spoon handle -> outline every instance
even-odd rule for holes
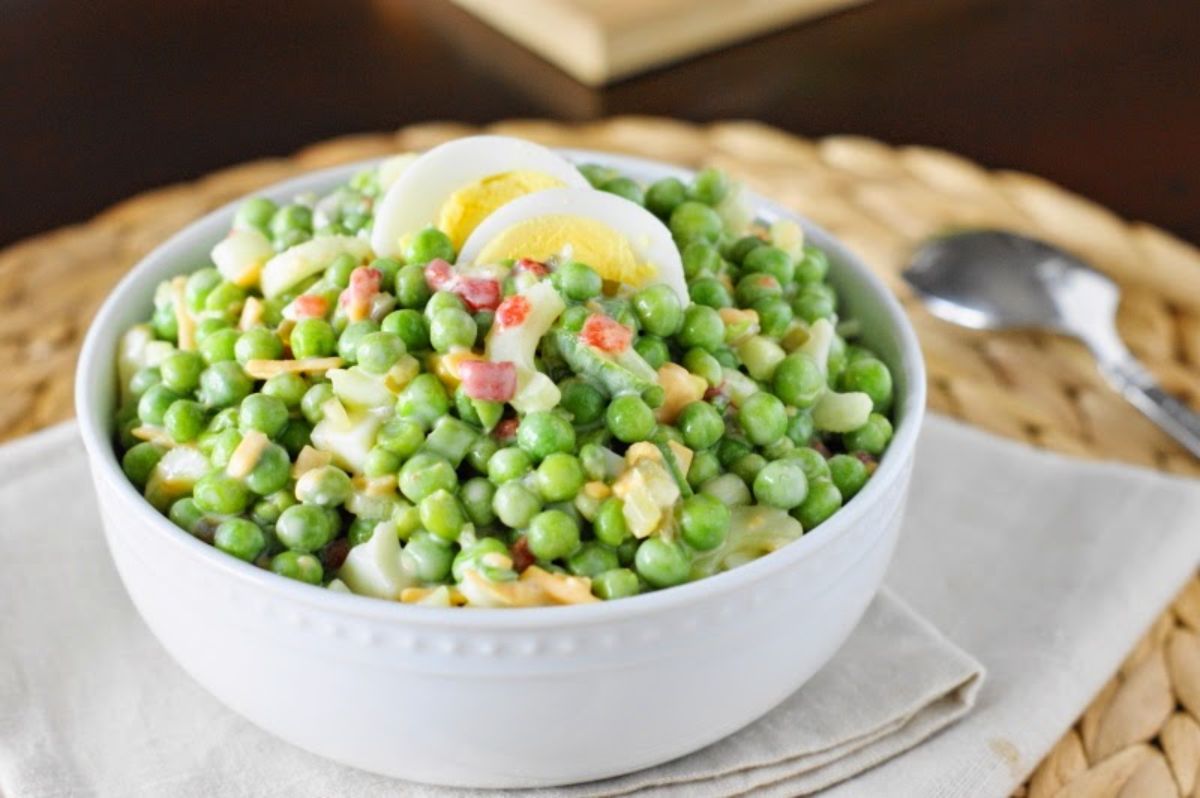
[[[1153,376],[1133,356],[1101,363],[1101,369],[1110,382],[1127,400],[1152,421],[1197,457],[1200,457],[1200,416],[1161,388]]]

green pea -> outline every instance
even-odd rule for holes
[[[223,282],[214,288],[207,296],[205,300],[205,311],[224,315],[227,319],[235,317],[245,300],[247,295],[245,289],[231,282]]]
[[[676,337],[680,345],[688,349],[698,347],[713,352],[724,345],[725,326],[716,309],[700,305],[692,305],[685,310],[682,328]]]
[[[208,294],[225,280],[216,268],[208,267],[193,273],[187,278],[184,291],[184,301],[189,310],[194,314],[200,314],[205,308],[205,304]]]
[[[812,419],[811,414],[807,412],[801,412],[789,418],[786,435],[796,446],[805,446],[812,440],[814,433],[814,425]]]
[[[268,235],[271,220],[277,210],[277,205],[272,200],[262,197],[255,197],[242,202],[236,213],[233,225],[235,229],[256,230]]]
[[[689,283],[689,296],[695,304],[702,305],[717,309],[725,308],[733,306],[733,301],[727,288],[721,281],[713,277],[699,277]]]
[[[669,218],[674,209],[687,199],[687,190],[684,184],[678,178],[668,177],[659,180],[650,185],[645,193],[644,199],[645,207],[657,216],[664,219]]]
[[[534,516],[530,522],[526,535],[529,550],[538,560],[551,561],[569,556],[580,546],[580,538],[578,524],[570,515],[559,510],[546,510]]]
[[[373,478],[397,474],[402,464],[401,458],[393,452],[381,446],[375,446],[369,451],[363,466],[363,472],[368,478]]]
[[[263,394],[280,400],[289,410],[299,408],[304,397],[309,388],[307,381],[300,375],[293,372],[284,372],[267,379],[262,388]]]
[[[163,447],[149,442],[143,442],[137,444],[126,451],[122,458],[122,468],[127,477],[135,484],[140,487],[144,487],[148,481],[154,469],[166,451]]]
[[[758,392],[749,397],[738,411],[738,422],[749,441],[757,445],[763,446],[786,434],[788,419],[784,404],[780,399],[770,393]]]
[[[641,187],[633,180],[627,177],[619,176],[605,182],[600,186],[600,190],[622,197],[639,205],[644,205],[645,197]]]
[[[782,289],[778,280],[771,275],[760,273],[747,273],[739,280],[735,289],[735,298],[739,306],[744,308],[749,307],[764,299],[776,298],[782,296]]]
[[[515,577],[515,573],[508,569],[501,569],[482,563],[485,556],[489,554],[509,555],[508,547],[499,539],[492,537],[479,538],[475,543],[464,548],[454,558],[451,569],[451,575],[457,581],[462,581],[465,576],[466,570],[471,569],[481,573],[487,578],[505,581],[510,580]]]
[[[584,471],[578,458],[571,454],[556,452],[545,457],[536,472],[536,482],[538,490],[545,502],[569,501],[573,499],[582,487],[585,479]]]
[[[829,269],[828,257],[825,252],[812,245],[804,245],[804,257],[796,266],[795,277],[796,281],[803,284],[818,284],[825,280]]]
[[[611,600],[629,597],[637,594],[640,589],[638,577],[634,572],[626,568],[617,568],[597,575],[592,582],[593,593],[598,597],[604,600]]]
[[[312,210],[306,206],[298,204],[289,204],[278,208],[271,218],[269,225],[271,235],[275,238],[283,237],[287,234],[296,232],[311,233],[313,229],[312,224]]]
[[[209,460],[215,468],[223,469],[227,466],[233,452],[242,441],[242,435],[234,428],[228,428],[217,433],[208,441],[201,441],[202,450],[207,443]]]
[[[716,548],[723,544],[730,528],[731,513],[728,507],[715,497],[704,493],[699,493],[684,499],[680,506],[679,515],[680,528],[683,540],[694,549],[705,551]]]
[[[752,484],[752,488],[756,501],[760,504],[786,510],[799,506],[803,501],[808,491],[808,482],[803,469],[799,462],[788,459],[782,459],[769,463],[757,473]]]
[[[298,229],[290,229],[278,234],[274,236],[273,241],[274,247],[277,252],[281,252],[305,242],[311,239],[313,234],[304,230]]]
[[[449,237],[439,230],[431,226],[423,229],[411,237],[405,246],[403,254],[406,263],[422,265],[436,259],[441,259],[452,263],[455,259],[455,253],[453,245]]]
[[[283,344],[275,332],[264,327],[255,327],[242,333],[235,343],[235,358],[239,364],[244,366],[251,360],[275,360],[282,357],[284,349]]]
[[[716,454],[710,450],[696,451],[686,477],[688,483],[693,489],[697,489],[706,482],[720,474],[721,466]]]
[[[828,461],[828,476],[844,498],[846,502],[859,492],[869,478],[869,471],[865,463],[856,456],[845,454],[838,454],[831,457]]]
[[[426,350],[430,347],[428,322],[419,311],[409,308],[394,311],[384,318],[381,327],[383,331],[393,333],[399,336],[404,343],[407,351],[413,352]]]
[[[398,334],[381,331],[367,334],[360,341],[356,350],[356,359],[361,368],[371,373],[378,374],[385,374],[406,352],[406,346]]]
[[[634,563],[637,574],[655,588],[664,588],[682,584],[688,580],[690,569],[690,558],[687,552],[678,542],[668,541],[659,537],[651,537],[642,541],[637,550]]]
[[[523,450],[536,462],[555,452],[573,452],[575,447],[575,432],[570,422],[560,415],[546,411],[538,411],[526,415],[517,428],[517,444]]]
[[[431,318],[429,335],[432,346],[436,351],[445,353],[457,348],[470,348],[476,340],[477,326],[473,317],[467,311],[456,308],[447,308],[436,312]]]
[[[682,409],[676,421],[676,425],[682,434],[684,443],[693,450],[706,449],[717,444],[725,433],[725,424],[721,415],[709,402],[697,401],[689,404]]]
[[[684,272],[687,279],[691,280],[701,275],[715,276],[722,267],[722,258],[716,247],[709,243],[701,241],[693,241],[685,246],[681,255]]]
[[[398,399],[396,408],[399,416],[418,420],[426,427],[432,426],[438,419],[447,414],[450,408],[450,400],[441,381],[434,374],[423,373],[416,376],[403,391]]]
[[[273,529],[283,511],[287,508],[297,503],[291,492],[283,489],[271,493],[255,503],[251,511],[251,518],[262,527]]]
[[[199,341],[197,347],[198,351],[205,363],[211,365],[221,362],[236,360],[236,343],[240,336],[236,329],[225,327],[212,332]]]
[[[656,370],[666,363],[671,362],[671,353],[667,344],[663,339],[653,335],[641,335],[634,341],[634,349],[652,368]]]
[[[492,457],[499,451],[500,447],[496,440],[489,435],[478,435],[467,451],[466,460],[474,471],[480,474],[486,474]]]
[[[767,297],[754,303],[752,307],[758,315],[760,327],[763,335],[778,339],[786,333],[794,319],[794,313],[789,303],[781,297]]]
[[[333,329],[329,322],[323,319],[315,318],[306,318],[297,322],[291,333],[290,342],[293,354],[298,359],[331,356],[337,352],[337,338]]]
[[[875,456],[881,455],[890,441],[894,430],[890,422],[884,415],[872,412],[863,426],[856,430],[846,433],[842,437],[843,444],[848,452],[863,452]]]
[[[327,382],[313,384],[305,393],[300,404],[302,415],[312,424],[317,424],[324,418],[323,405],[334,396],[331,384]]]
[[[401,262],[393,258],[384,257],[375,259],[370,263],[370,267],[380,273],[381,277],[381,290],[392,293],[394,293],[395,281],[397,275],[402,267]]]
[[[257,557],[264,547],[266,542],[265,537],[260,527],[250,520],[239,518],[233,518],[224,521],[216,527],[213,543],[217,548],[246,562],[251,562]]]
[[[776,368],[772,378],[772,386],[774,393],[786,403],[798,408],[810,408],[824,392],[826,388],[826,382],[820,368],[812,357],[802,352],[794,352],[782,360]]]
[[[754,235],[746,235],[736,240],[730,247],[726,257],[732,262],[739,265],[744,264],[746,257],[754,250],[765,245],[765,241]]]
[[[195,534],[206,517],[205,512],[199,508],[191,497],[185,497],[174,502],[168,512],[168,518],[179,527],[191,534]]]
[[[376,444],[403,459],[409,458],[418,451],[425,439],[424,426],[416,419],[392,418],[381,427],[376,436]]]
[[[570,261],[558,268],[554,273],[554,279],[557,285],[567,299],[583,302],[598,296],[602,288],[602,279],[596,271],[586,264],[576,261]]]
[[[304,554],[293,551],[284,551],[274,556],[271,561],[271,570],[278,575],[313,585],[320,585],[324,576],[324,571],[319,559],[311,554]]]
[[[890,406],[893,396],[893,383],[891,374],[886,365],[874,358],[866,357],[848,363],[842,372],[839,380],[842,392],[863,392],[871,398],[874,409],[878,412]]]
[[[200,403],[191,400],[181,399],[172,403],[163,417],[163,425],[168,434],[178,443],[186,443],[196,440],[204,430],[207,419],[205,409]]]
[[[152,386],[163,382],[161,369],[157,366],[140,368],[130,380],[129,387],[130,393],[135,397],[139,398]],[[172,389],[174,391],[181,394],[191,392]]]
[[[766,459],[762,455],[752,452],[744,455],[732,463],[729,470],[744,482],[748,484],[752,483],[758,475],[761,470],[767,465]]]
[[[412,538],[403,549],[414,564],[417,577],[423,582],[432,583],[444,582],[450,577],[455,550],[445,542],[432,535],[418,534]]]
[[[707,205],[714,206],[720,203],[729,193],[731,186],[729,179],[722,171],[712,167],[706,167],[695,174],[689,194],[691,198]]]
[[[282,490],[288,483],[290,479],[291,464],[287,450],[282,446],[273,443],[265,447],[257,463],[245,479],[247,487],[253,492],[261,496],[267,496]]]
[[[493,503],[497,487],[484,477],[474,477],[463,484],[461,494],[461,500],[469,518],[478,527],[482,527],[492,524],[496,519]]]
[[[603,573],[619,568],[619,563],[615,550],[602,544],[594,542],[586,542],[567,558],[567,568],[573,574],[590,578],[594,578]]]
[[[774,277],[780,285],[787,285],[793,281],[795,272],[795,265],[790,255],[785,251],[777,247],[764,245],[753,249],[746,255],[742,263],[745,271],[766,274]]]
[[[249,492],[241,482],[219,471],[215,471],[198,480],[193,489],[193,497],[198,507],[206,512],[224,515],[235,515],[244,511],[249,501]]]
[[[494,484],[499,485],[522,477],[532,469],[532,459],[523,449],[515,447],[506,447],[495,452],[488,462],[487,469],[488,477]]]
[[[431,290],[428,285],[422,267],[414,264],[403,266],[397,273],[395,279],[395,291],[397,300],[401,307],[407,309],[419,309],[425,306],[431,296]]]
[[[539,498],[518,481],[512,480],[499,485],[493,499],[493,509],[501,522],[514,529],[524,528],[541,509],[542,504]]]
[[[335,537],[339,526],[336,512],[315,504],[297,504],[284,510],[276,525],[275,532],[280,541],[287,549],[302,553],[310,553],[323,547]]]
[[[724,468],[729,468],[735,462],[745,455],[750,453],[754,450],[747,442],[739,438],[726,436],[721,439],[717,447],[716,453],[721,464]]]
[[[591,183],[594,188],[598,188],[605,183],[620,176],[619,172],[611,167],[595,164],[582,164],[577,167],[579,172]]]
[[[803,471],[806,479],[809,483],[822,478],[828,479],[832,475],[829,463],[821,453],[809,446],[799,446],[784,454],[785,458],[798,464]]]
[[[445,458],[429,453],[417,453],[410,458],[401,469],[399,475],[399,487],[402,494],[411,501],[418,502],[439,490],[453,491],[457,487],[458,479],[453,467]]]
[[[138,400],[137,415],[144,424],[155,426],[161,425],[170,406],[181,397],[165,385],[160,383],[147,389]]]
[[[836,311],[835,300],[823,284],[810,284],[801,289],[792,300],[792,308],[796,316],[806,322],[811,323],[823,318],[831,318]]]
[[[250,430],[257,430],[272,438],[276,437],[286,425],[289,419],[288,409],[282,400],[263,393],[253,393],[242,400],[239,411],[239,429],[244,433]]]
[[[806,532],[818,526],[836,512],[842,506],[842,497],[838,489],[830,480],[820,479],[809,485],[809,489],[804,501],[792,511],[792,515],[800,522]]]
[[[203,358],[197,352],[178,351],[173,353],[163,360],[158,367],[163,384],[180,395],[190,394],[198,388],[200,375],[205,366]]]
[[[579,426],[588,425],[600,419],[604,413],[606,402],[603,393],[587,381],[579,378],[571,378],[560,384],[561,394],[560,407],[571,415],[574,423]]]
[[[467,520],[459,501],[449,490],[439,489],[421,499],[418,506],[421,523],[425,529],[443,540],[455,541]]]
[[[699,202],[689,200],[680,204],[672,211],[669,221],[669,227],[676,241],[683,244],[693,241],[701,241],[715,244],[719,239],[723,229],[723,223],[720,216],[709,206]]]
[[[653,431],[656,423],[653,411],[641,397],[629,393],[614,398],[605,412],[605,420],[607,428],[620,442],[631,443],[646,440]]]
[[[843,338],[835,333],[830,343],[826,367],[827,377],[830,384],[838,384],[841,373],[847,364],[847,346]]]
[[[681,363],[689,372],[704,379],[712,387],[718,386],[725,380],[721,364],[706,350],[698,347],[690,349],[685,353]]]
[[[345,503],[353,493],[353,486],[350,478],[345,471],[333,465],[325,465],[308,471],[297,481],[295,493],[297,498],[303,503],[327,507],[336,507]]]
[[[360,517],[356,517],[351,523],[347,532],[347,539],[351,547],[356,546],[369,541],[372,537],[376,528],[381,522],[375,519]]]
[[[596,517],[593,522],[593,531],[597,539],[603,543],[615,547],[621,545],[630,535],[624,515],[624,503],[620,498],[613,496],[603,500],[598,509]]]
[[[360,342],[367,336],[378,331],[380,327],[375,322],[367,319],[349,323],[337,338],[337,354],[347,365],[353,365],[358,363],[357,349]]]

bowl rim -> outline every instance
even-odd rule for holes
[[[852,271],[880,304],[889,334],[896,336],[905,382],[902,417],[878,469],[866,485],[829,520],[787,546],[734,569],[682,585],[621,600],[578,605],[521,608],[517,611],[479,611],[414,605],[328,590],[285,578],[228,555],[190,535],[152,507],[123,474],[101,412],[87,389],[115,357],[115,350],[104,348],[104,338],[112,336],[112,347],[122,332],[115,328],[121,310],[132,301],[129,296],[148,272],[185,273],[188,269],[176,252],[212,239],[203,229],[230,217],[241,201],[250,195],[294,195],[329,186],[383,160],[383,156],[316,170],[265,186],[225,204],[186,225],[140,259],[111,290],[90,323],[76,369],[74,393],[76,416],[93,475],[134,511],[128,523],[146,523],[197,564],[297,605],[363,619],[484,632],[509,630],[526,631],[617,622],[666,611],[743,590],[810,557],[862,520],[868,508],[884,498],[912,458],[925,411],[926,391],[924,362],[917,337],[898,300],[862,260],[831,234],[807,218],[753,191],[745,192],[756,214],[769,219],[789,218],[802,226],[806,237],[831,255],[835,269]],[[586,149],[554,148],[573,162],[601,163],[625,171],[660,177],[688,178],[695,171],[651,159]]]

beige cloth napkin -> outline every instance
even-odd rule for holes
[[[923,435],[907,524],[890,580],[912,603],[987,665],[991,673],[981,692],[979,665],[891,593],[884,591],[844,649],[808,685],[756,724],[696,754],[648,771],[578,787],[538,791],[537,796],[652,796],[799,795],[833,784],[836,795],[1006,795],[1070,722],[1198,561],[1200,536],[1186,533],[1200,512],[1200,485],[1123,467],[1082,463],[1042,454],[933,417]],[[0,793],[10,798],[50,794],[227,796],[450,795],[454,792],[391,781],[328,763],[275,740],[224,709],[187,678],[162,652],[131,609],[103,549],[81,449],[69,426],[0,449]],[[960,722],[926,740],[966,712],[978,694],[979,708]]]

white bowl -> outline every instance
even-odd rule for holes
[[[276,576],[227,555],[180,530],[152,508],[124,476],[114,452],[115,350],[122,331],[149,316],[157,282],[198,267],[230,226],[234,204],[205,216],[148,255],[116,287],[93,321],[81,354],[76,383],[76,406],[109,547],[129,595],[149,627],[180,665],[219,700],[265,730],[316,754],[377,773],[435,784],[478,787],[548,786],[609,777],[661,763],[706,746],[760,717],[807,681],[842,645],[877,591],[897,540],[925,398],[924,370],[915,335],[895,299],[858,259],[822,230],[769,201],[754,199],[762,218],[794,217],[832,260],[831,279],[850,315],[863,321],[863,337],[893,369],[897,392],[895,436],[876,473],[862,491],[828,521],[789,546],[740,568],[686,585],[638,597],[590,605],[512,610],[437,609],[335,593]],[[258,192],[282,201],[302,192],[328,190],[364,166],[360,164],[320,171]],[[592,152],[566,152],[574,160],[607,164],[644,181],[688,172],[648,161]]]

